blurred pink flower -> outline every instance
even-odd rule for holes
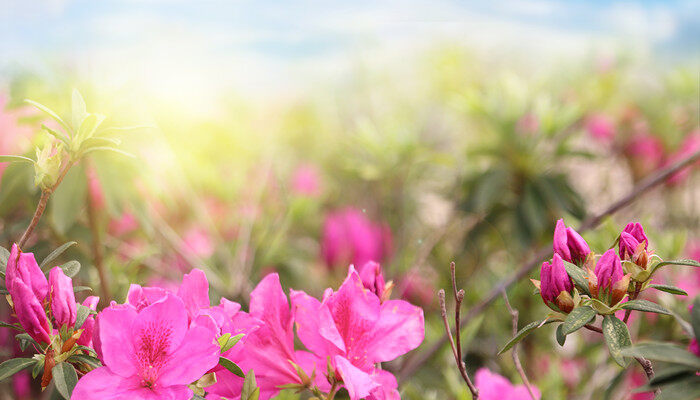
[[[700,150],[700,129],[697,129],[690,133],[685,139],[678,150],[669,156],[664,163],[664,166],[669,166],[691,155]],[[679,185],[687,181],[693,169],[700,166],[700,161],[699,161],[677,172],[667,179],[666,183],[672,186]]]
[[[688,293],[688,299],[692,299],[700,293],[700,268],[679,268],[672,271],[673,275],[672,280],[672,284],[673,284],[684,290]],[[686,249],[686,253],[689,258],[700,262],[700,240],[689,241]]]
[[[646,375],[637,369],[633,369],[631,373],[628,376],[627,383],[630,390],[634,390],[638,387],[645,385],[647,381]],[[632,392],[630,395],[629,400],[653,400],[655,396],[653,392],[642,392],[636,393]]]
[[[634,176],[636,180],[640,179],[659,168],[662,164],[664,155],[664,150],[663,145],[659,139],[649,134],[644,133],[640,133],[632,136],[628,141],[624,147],[624,152],[627,157]]]
[[[31,395],[31,379],[29,371],[21,371],[12,376],[12,386],[16,400],[22,400],[29,399]]]
[[[339,211],[329,213],[326,217],[324,222],[321,249],[321,255],[327,266],[331,268],[342,266],[346,268],[349,263],[360,266],[369,261],[375,261],[380,262],[385,260],[390,256],[393,244],[391,231],[386,224],[376,224],[369,220],[362,211],[352,208],[346,208]]]
[[[480,368],[475,375],[475,385],[479,391],[479,400],[526,400],[531,398],[527,389],[524,385],[514,385],[504,377],[498,374],[492,372],[485,368]],[[535,397],[539,399],[541,395],[539,391],[536,387],[532,386]]]
[[[404,276],[399,280],[398,293],[399,297],[412,303],[417,304],[423,307],[428,307],[432,305],[436,297],[435,277],[431,270],[421,270],[414,268],[404,274]]]
[[[305,164],[296,168],[296,169],[293,173],[291,181],[292,192],[297,195],[311,197],[317,197],[321,192],[321,179],[318,170],[315,166],[309,164]]]
[[[20,119],[33,115],[33,111],[26,107],[10,110],[6,109],[9,100],[6,95],[0,93],[0,155],[15,155],[24,151],[29,143],[29,139],[34,131],[30,126],[18,124]],[[0,163],[0,181],[4,171],[7,167],[9,163]]]
[[[586,118],[585,125],[587,131],[591,137],[601,142],[610,142],[613,138],[615,134],[615,127],[613,122],[610,118],[603,114],[592,114]]]
[[[401,300],[389,300],[382,303],[376,295],[365,288],[359,275],[351,265],[347,278],[336,292],[327,289],[321,302],[303,292],[292,290],[290,295],[298,336],[302,343],[322,360],[329,359],[336,375],[340,376],[351,400],[365,399],[370,400],[399,399],[396,378],[389,372],[376,368],[377,363],[390,361],[418,347],[424,338],[424,317],[421,309]]]
[[[79,380],[71,397],[75,400],[106,399],[112,398],[189,400],[193,393],[187,386],[200,378],[218,363],[220,348],[216,340],[217,331],[208,324],[193,324],[188,327],[188,316],[184,301],[168,292],[164,297],[138,311],[133,306],[113,304],[98,314],[100,356],[104,366],[93,370]]]
[[[540,124],[538,117],[533,112],[528,112],[519,119],[516,124],[516,129],[519,133],[526,134],[534,134],[539,130]]]
[[[139,225],[138,221],[133,213],[126,211],[118,218],[112,219],[109,224],[109,231],[112,235],[117,236],[123,236],[134,231],[138,229]]]
[[[96,170],[90,167],[86,171],[87,178],[88,184],[88,190],[93,206],[97,209],[104,209],[106,202],[104,192],[98,176]]]

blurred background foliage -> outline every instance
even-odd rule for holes
[[[50,201],[49,209],[29,247],[42,258],[57,246],[73,239],[79,243],[61,257],[79,260],[83,266],[75,284],[90,286],[106,302],[123,300],[130,282],[173,287],[190,268],[204,268],[212,286],[212,301],[224,296],[245,304],[250,291],[264,274],[277,271],[285,286],[318,295],[343,281],[349,263],[376,258],[395,285],[393,294],[425,308],[427,345],[443,335],[435,291],[449,285],[449,262],[456,262],[458,285],[466,289],[465,308],[477,303],[494,285],[530,259],[536,249],[550,242],[555,221],[562,217],[571,227],[625,195],[639,180],[700,148],[700,77],[693,62],[654,63],[630,50],[560,61],[541,68],[497,55],[489,56],[463,45],[436,45],[405,61],[406,68],[358,65],[343,80],[300,95],[259,102],[231,90],[205,102],[194,96],[186,102],[151,95],[129,85],[106,85],[70,66],[49,62],[46,68],[23,68],[3,75],[0,93],[0,154],[31,154],[33,146],[51,139],[39,127],[52,122],[22,102],[28,97],[68,116],[71,90],[78,87],[90,111],[106,114],[108,126],[144,126],[119,136],[123,148],[136,157],[97,152],[70,173]],[[644,399],[630,390],[644,382],[641,369],[622,370],[608,362],[605,348],[586,334],[570,337],[562,348],[543,330],[523,341],[521,358],[531,379],[549,399]],[[694,165],[605,221],[599,229],[583,235],[593,249],[608,249],[626,222],[642,221],[655,251],[664,258],[700,257],[700,177]],[[484,314],[474,319],[463,332],[469,370],[484,366],[520,382],[509,356],[494,357],[511,335],[511,319],[502,301],[498,301]],[[0,165],[0,241],[4,246],[18,239],[31,218],[39,196],[28,164]],[[404,399],[469,399],[448,351],[444,348],[403,385]],[[673,319],[662,316],[653,321],[633,320],[632,334],[645,339],[687,341]],[[508,291],[512,304],[520,310],[521,325],[544,314],[547,309],[525,279]],[[679,269],[658,278],[695,294],[700,291],[699,272]],[[687,315],[686,303],[661,293],[658,301],[681,315]],[[100,287],[98,268],[103,268],[108,279],[106,290]],[[18,398],[7,384],[0,396]],[[386,367],[398,371],[405,360],[396,360]],[[285,392],[279,398],[297,398]]]

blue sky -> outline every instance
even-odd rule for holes
[[[450,0],[356,1],[201,0],[197,1],[133,0],[60,0],[22,1],[0,0],[0,54],[0,68],[35,66],[48,60],[78,64],[97,77],[114,76],[127,80],[135,76],[166,87],[186,76],[192,85],[228,85],[258,90],[282,87],[336,73],[359,59],[381,62],[386,58],[401,59],[404,55],[443,41],[451,41],[488,51],[510,49],[568,55],[573,50],[586,51],[598,47],[617,49],[629,47],[660,57],[686,58],[697,61],[700,53],[700,7],[698,1],[628,1],[624,2],[541,0],[513,0],[494,2],[469,2]],[[212,76],[220,77],[214,84]]]

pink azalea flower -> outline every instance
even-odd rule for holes
[[[399,297],[412,303],[418,304],[424,307],[432,306],[436,298],[435,294],[436,292],[434,271],[423,269],[414,268],[410,270],[401,278],[398,290]]]
[[[218,363],[220,349],[216,339],[216,331],[211,324],[188,324],[188,315],[184,301],[168,292],[163,298],[138,310],[134,306],[113,304],[98,314],[97,318],[100,354],[104,367],[97,368],[80,379],[72,395],[72,400],[109,399],[158,399],[189,400],[194,393],[186,386],[200,378]]]
[[[93,334],[95,326],[95,316],[90,314],[83,324],[81,328],[83,331],[80,337],[77,341],[77,344],[88,347],[93,348]],[[99,297],[93,296],[89,296],[83,301],[82,305],[96,311],[99,301]]]
[[[134,214],[130,212],[125,212],[118,218],[112,219],[109,224],[109,231],[112,235],[117,236],[123,236],[136,230],[139,226],[138,222]]]
[[[266,400],[277,394],[280,390],[279,386],[287,384],[300,384],[301,380],[291,362],[299,365],[310,377],[318,360],[308,352],[294,350],[293,318],[286,296],[282,288],[277,274],[270,274],[263,279],[251,293],[250,316],[260,321],[245,338],[245,343],[236,355],[231,359],[245,371],[254,370],[257,383],[260,388],[260,400]],[[225,372],[217,376],[218,383],[211,388],[212,392],[225,397],[234,397],[239,395],[243,379]],[[322,387],[328,386],[321,379],[317,379],[316,384]],[[325,369],[325,361],[321,360],[319,366]],[[255,325],[254,321],[249,321],[249,325]]]
[[[297,195],[311,197],[316,197],[321,193],[320,182],[321,180],[317,169],[312,165],[307,164],[297,167],[292,176],[291,182],[292,192]]]
[[[485,368],[480,368],[475,375],[475,385],[479,391],[479,400],[526,400],[531,398],[527,389],[524,385],[514,385],[504,377],[498,374],[492,372]],[[533,392],[538,400],[541,395],[538,389],[533,386]]]
[[[631,391],[632,390],[644,385],[648,382],[645,374],[635,368],[628,376],[627,384]],[[655,396],[652,391],[645,392],[631,393],[630,400],[653,400]]]
[[[590,136],[601,142],[607,142],[611,141],[615,133],[615,127],[613,122],[605,114],[592,114],[586,119],[585,126]]]
[[[103,209],[106,203],[105,194],[96,171],[93,167],[89,167],[86,171],[87,178],[88,184],[88,190],[93,206],[97,209]]]
[[[292,291],[290,296],[297,326],[297,335],[304,345],[322,360],[329,358],[337,376],[341,379],[352,400],[365,399],[374,400],[399,398],[396,379],[389,372],[376,368],[377,363],[392,360],[416,348],[424,340],[424,322],[422,310],[402,300],[389,300],[382,303],[376,295],[364,287],[358,273],[351,265],[348,276],[336,293],[328,288],[321,302],[301,291]],[[323,369],[316,372],[323,373]]]
[[[328,267],[346,266],[351,263],[360,266],[369,261],[381,261],[386,259],[391,255],[392,239],[391,231],[388,226],[375,224],[368,219],[362,211],[351,208],[347,208],[340,211],[329,213],[326,217],[323,228],[323,236],[321,246],[321,254],[323,259]]]

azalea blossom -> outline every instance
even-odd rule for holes
[[[220,348],[216,340],[216,330],[213,324],[188,324],[188,314],[184,301],[171,293],[166,293],[164,297],[140,309],[128,304],[122,305],[114,304],[99,313],[97,320],[100,355],[104,367],[97,368],[80,379],[72,394],[72,400],[160,399],[189,400],[194,393],[186,386],[200,378],[218,363]]]
[[[390,256],[392,249],[392,238],[390,229],[385,224],[376,224],[369,220],[362,211],[351,208],[348,208],[328,214],[324,222],[321,249],[322,257],[328,267],[346,266],[351,263],[360,266],[369,261],[383,261]]]
[[[270,399],[280,391],[280,386],[290,384],[302,384],[301,378],[292,363],[300,366],[309,377],[317,366],[325,370],[325,361],[317,359],[314,355],[304,351],[295,351],[294,347],[293,316],[286,296],[282,288],[277,274],[269,274],[251,291],[250,316],[255,319],[247,323],[253,325],[257,319],[257,326],[250,327],[249,333],[245,336],[245,342],[236,355],[229,355],[230,359],[235,362],[246,372],[252,369],[255,373],[257,383],[260,389],[260,400]],[[227,397],[233,397],[240,395],[243,379],[225,371],[221,374],[217,373],[217,384],[207,389],[216,394]],[[325,387],[320,378],[315,384]]]
[[[475,379],[475,385],[479,392],[479,400],[527,400],[531,398],[527,388],[523,385],[514,385],[504,377],[498,374],[492,372],[485,368],[481,368],[476,372]],[[538,400],[541,395],[537,387],[531,386],[533,393]]]
[[[416,348],[424,340],[424,317],[421,309],[401,300],[388,300],[382,303],[372,291],[365,289],[358,273],[351,265],[347,278],[337,292],[327,289],[321,302],[301,291],[292,291],[290,295],[297,327],[297,334],[304,345],[321,359],[329,359],[336,375],[347,390],[352,400],[364,398],[374,400],[399,398],[396,379],[389,372],[377,368],[377,363],[390,361]]]

